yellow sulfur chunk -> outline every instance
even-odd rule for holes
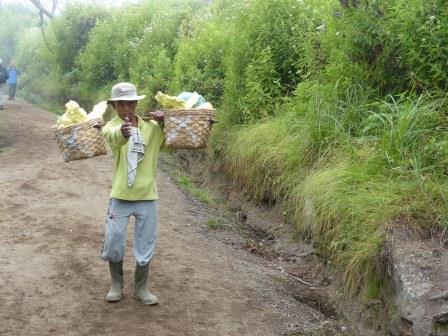
[[[87,114],[85,110],[81,108],[77,102],[71,100],[65,105],[66,107],[66,111],[63,115],[58,118],[56,123],[58,127],[62,127],[69,126],[75,124],[80,123],[87,120]]]
[[[158,91],[155,97],[156,100],[163,108],[170,109],[185,108],[185,101],[179,98],[172,96],[170,96],[159,91]]]
[[[94,106],[92,111],[87,115],[87,117],[89,120],[96,119],[103,119],[103,116],[106,111],[107,107],[107,101],[101,101]]]

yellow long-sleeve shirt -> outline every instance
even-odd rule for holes
[[[158,199],[156,180],[157,167],[159,154],[160,150],[164,143],[164,133],[160,126],[154,121],[145,121],[137,116],[138,120],[138,127],[145,143],[145,154],[143,160],[138,164],[137,173],[134,184],[130,187],[128,186],[127,175],[127,163],[128,139],[123,137],[121,131],[122,119],[117,116],[107,123],[102,129],[102,133],[109,145],[115,159],[115,166],[110,197],[129,201],[152,200]]]

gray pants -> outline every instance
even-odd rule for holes
[[[5,84],[4,83],[0,83],[0,106],[3,106],[4,104],[4,88]]]
[[[133,247],[133,253],[138,265],[143,266],[150,262],[154,253],[157,237],[158,215],[157,201],[125,201],[111,198],[105,226],[105,236],[101,258],[108,261],[117,262],[123,260],[125,253],[128,221],[130,216],[135,216],[135,221]]]
[[[9,96],[10,100],[11,98],[15,98],[16,88],[16,84],[9,84]]]

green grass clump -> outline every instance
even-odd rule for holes
[[[310,232],[317,247],[325,257],[335,261],[338,265],[343,265],[348,287],[355,288],[363,281],[369,277],[376,268],[374,261],[381,248],[387,226],[399,213],[399,206],[402,196],[396,182],[377,176],[370,175],[368,171],[354,164],[340,164],[340,165],[316,172],[307,177],[297,193],[299,197],[300,204],[307,205],[307,209],[301,206],[296,209],[303,209],[296,214],[296,220],[301,231]],[[306,222],[301,220],[305,211],[311,219]],[[308,227],[300,227],[306,223]]]
[[[365,298],[368,299],[377,299],[380,297],[381,289],[381,279],[379,275],[377,276],[369,279],[367,282],[365,293]]]
[[[211,230],[219,230],[224,228],[224,224],[222,220],[223,219],[217,218],[211,218],[207,220],[207,227]]]
[[[188,175],[178,172],[177,182],[183,187],[195,198],[201,202],[209,206],[217,206],[217,200],[208,190],[195,186],[192,180]]]
[[[361,98],[344,99],[343,104],[330,90],[301,101],[303,111],[298,111],[296,106],[279,117],[254,124],[231,129],[227,131],[228,146],[225,155],[227,166],[237,179],[262,200],[280,202],[295,223],[298,233],[311,237],[320,254],[324,257],[331,260],[343,270],[348,290],[369,289],[369,279],[384,268],[384,261],[380,257],[389,228],[396,222],[406,223],[418,231],[433,226],[443,227],[447,225],[446,194],[443,187],[446,183],[444,162],[447,141],[445,134],[439,131],[445,124],[439,101],[421,97],[412,96],[392,98],[372,104],[360,104]],[[354,107],[358,105],[358,114],[354,117],[350,116]],[[360,90],[354,95],[363,95]]]
[[[300,156],[297,156],[297,151],[300,144],[299,137],[301,135],[290,134],[286,120],[282,119],[270,119],[269,121],[248,126],[244,128],[235,129],[229,142],[232,144],[225,155],[225,157],[230,169],[244,185],[254,192],[255,196],[261,199],[269,198],[273,200],[282,195],[285,187],[285,181],[292,177],[287,174],[294,170],[296,174],[300,172],[295,169],[300,161]]]

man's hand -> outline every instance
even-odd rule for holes
[[[124,138],[128,138],[131,136],[132,124],[129,120],[128,116],[126,116],[124,121],[125,121],[121,126],[121,132]]]
[[[163,123],[164,121],[164,112],[162,111],[156,111],[154,112],[150,112],[150,114],[154,120],[158,122],[159,123]]]

